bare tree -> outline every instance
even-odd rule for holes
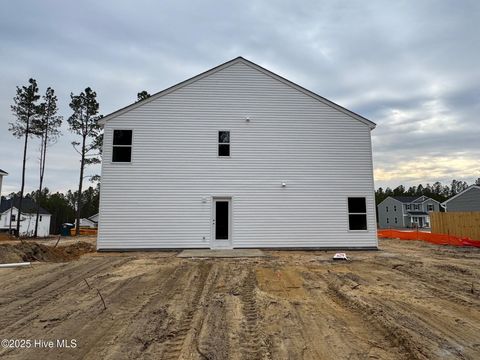
[[[40,152],[39,183],[39,187],[36,198],[36,219],[35,224],[34,237],[37,237],[40,208],[40,199],[42,192],[47,150],[48,145],[53,144],[60,135],[60,131],[59,129],[62,123],[62,117],[57,115],[57,99],[52,88],[48,87],[43,98],[44,101],[39,105],[39,117],[34,122],[35,133],[40,137],[41,141]]]
[[[20,229],[22,205],[24,195],[25,179],[26,160],[28,144],[28,138],[34,134],[31,127],[32,123],[38,115],[38,105],[36,104],[40,97],[38,94],[38,87],[35,79],[29,79],[29,85],[27,86],[17,87],[16,95],[13,99],[15,104],[11,106],[11,109],[16,118],[15,123],[10,123],[9,131],[16,137],[20,139],[24,137],[24,144],[22,170],[22,175],[20,195],[19,199],[16,229],[16,236],[20,236]]]

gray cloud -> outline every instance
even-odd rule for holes
[[[400,2],[362,1],[247,1],[235,3],[216,1],[138,1],[134,2],[102,1],[51,1],[7,1],[0,14],[0,61],[2,80],[0,87],[0,167],[10,172],[4,183],[4,193],[19,189],[22,144],[8,133],[8,122],[13,120],[9,110],[16,86],[25,84],[29,76],[37,79],[43,92],[48,85],[54,87],[59,97],[61,112],[67,118],[70,113],[68,106],[70,91],[77,93],[89,85],[97,91],[102,113],[106,114],[132,102],[140,89],[155,92],[239,55],[243,56],[375,121],[379,125],[372,135],[377,186],[392,186],[461,178],[470,182],[480,176],[478,140],[480,136],[478,116],[480,108],[479,35],[480,4],[476,1],[453,3],[449,1],[404,1]],[[78,172],[78,157],[69,144],[74,138],[64,125],[64,136],[51,149],[47,164],[46,183],[53,191],[76,187]],[[34,189],[37,182],[36,145],[33,141],[29,154],[27,189]],[[91,168],[90,173],[98,172],[98,168]]]

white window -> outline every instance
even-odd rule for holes
[[[411,205],[409,204],[406,205],[406,210],[410,210],[411,209]]]
[[[11,221],[16,221],[16,216],[17,215],[13,214],[11,216]]]
[[[387,205],[386,208],[386,212],[389,212],[389,209]]]
[[[394,212],[398,211],[397,210],[396,205],[394,205]]]
[[[131,162],[132,144],[132,130],[113,130],[113,141],[112,158],[112,162]]]
[[[434,211],[434,205],[432,204],[428,204],[427,207],[428,211]]]
[[[230,131],[219,131],[218,134],[218,156],[223,157],[229,157],[230,155]]]
[[[363,197],[349,197],[348,200],[349,229],[350,230],[367,230],[367,220],[366,203],[366,199]]]
[[[39,222],[43,221],[42,220],[42,216],[40,214],[39,218]]]

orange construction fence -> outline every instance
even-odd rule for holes
[[[80,235],[97,235],[97,229],[91,228],[80,228]],[[75,236],[76,232],[76,230],[77,229],[73,228],[69,230],[71,231],[70,232],[71,236]]]
[[[404,240],[418,240],[440,245],[465,246],[471,246],[480,248],[480,241],[467,238],[443,234],[436,234],[418,231],[405,231],[393,230],[390,229],[386,230],[377,230],[378,237],[384,238],[388,238]]]

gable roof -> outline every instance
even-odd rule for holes
[[[0,170],[0,175],[7,175],[9,174],[5,171],[1,169]]]
[[[476,189],[480,190],[480,185],[472,185],[467,188],[454,196],[448,199],[442,203],[441,204],[443,207],[450,201],[460,196],[468,191],[470,191],[472,189]]]
[[[376,127],[375,123],[358,114],[339,105],[299,85],[292,82],[287,79],[268,70],[240,56],[193,77],[179,83],[166,89],[156,93],[145,99],[134,103],[113,112],[98,120],[98,124],[102,125],[111,119],[152,101],[179,89],[214,73],[221,70],[238,63],[242,63],[255,69],[291,87],[353,118],[367,125],[372,130]]]
[[[27,198],[23,198],[22,205],[22,213],[36,213],[36,204],[31,198],[25,197]],[[13,199],[6,199],[0,203],[0,213],[2,213],[8,210],[12,207],[12,203]],[[15,200],[13,203],[13,207],[14,207],[18,209],[19,203],[20,198],[15,198]],[[40,214],[50,214],[48,211],[41,207],[40,208]]]

